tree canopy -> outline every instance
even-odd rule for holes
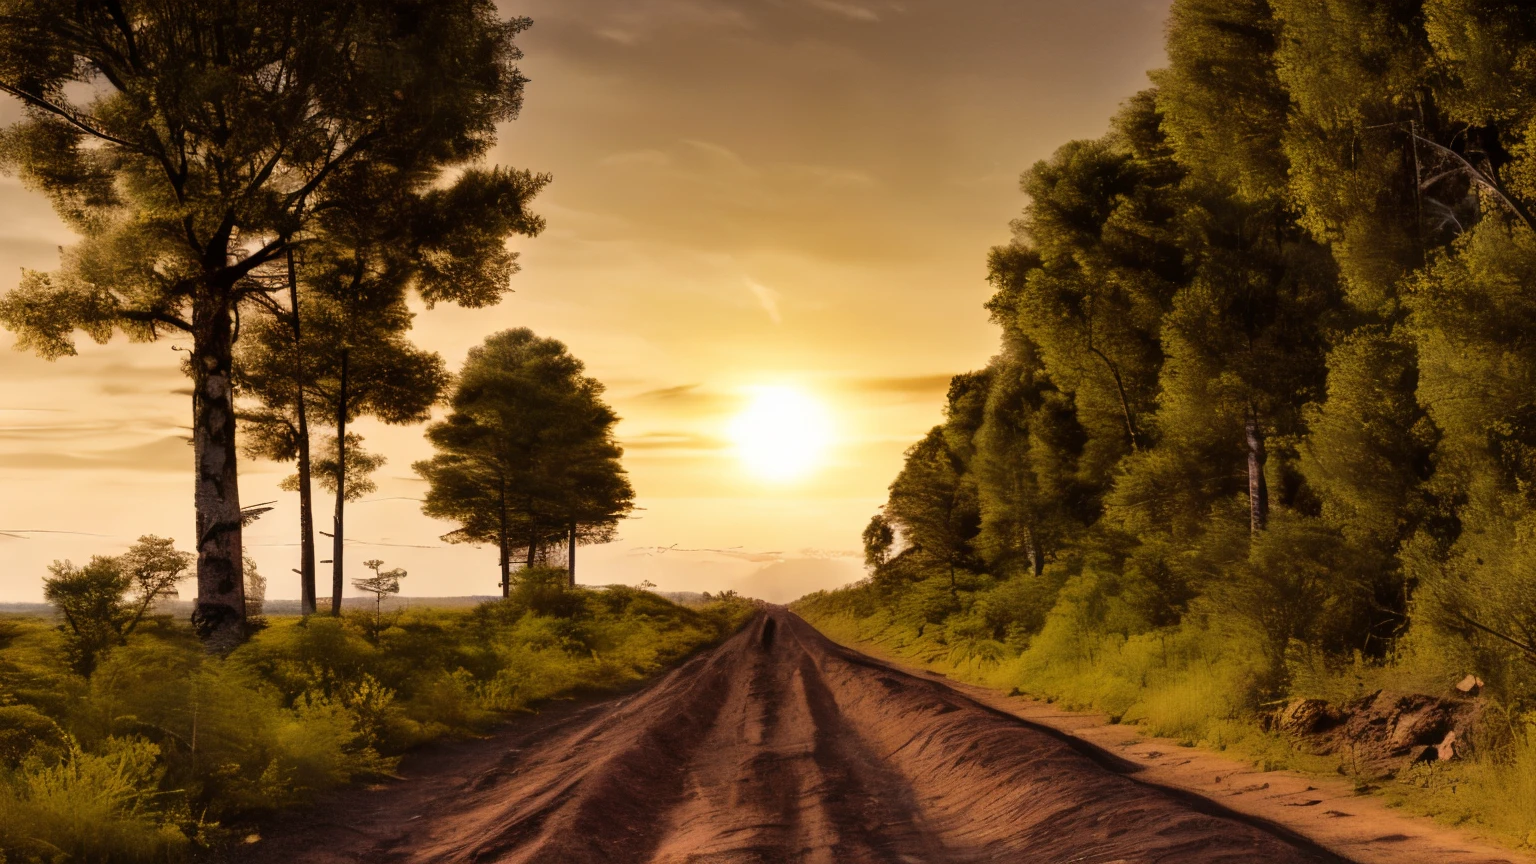
[[[1531,285],[1536,284],[1536,90],[1532,84],[1536,12],[1527,4],[1489,0],[1365,0],[1343,3],[1175,1],[1168,33],[1168,67],[1153,73],[1154,88],[1129,98],[1102,138],[1067,143],[1022,175],[1028,202],[1011,243],[990,252],[991,311],[1003,348],[984,370],[955,377],[944,421],[911,448],[881,516],[895,529],[889,556],[877,532],[865,534],[875,577],[866,589],[927,638],[1004,641],[1017,647],[1064,632],[1136,635],[1216,631],[1251,645],[1263,668],[1254,685],[1269,694],[1284,690],[1299,663],[1386,662],[1412,651],[1479,675],[1520,705],[1536,701],[1536,545],[1536,408]]]
[[[602,400],[603,384],[582,374],[585,367],[560,343],[522,328],[495,334],[470,352],[449,399],[450,415],[428,428],[427,438],[439,452],[433,458],[416,463],[415,470],[429,483],[423,510],[429,516],[456,522],[461,526],[444,537],[448,541],[496,544],[504,593],[510,590],[512,556],[521,549],[527,568],[542,564],[555,546],[566,546],[568,579],[574,585],[575,550],[579,544],[609,541],[619,520],[632,509],[633,493],[621,464],[622,449],[612,435],[618,417]]]
[[[496,125],[517,115],[524,85],[515,37],[529,25],[525,19],[503,20],[490,0],[282,2],[231,0],[192,4],[19,2],[0,5],[0,89],[23,102],[26,115],[0,135],[0,160],[46,196],[81,237],[55,274],[25,273],[21,286],[0,301],[0,321],[17,333],[19,347],[53,357],[72,354],[75,330],[101,341],[120,330],[141,341],[173,336],[190,341],[197,514],[198,627],[212,646],[228,648],[243,635],[241,532],[232,390],[233,345],[241,317],[282,289],[281,265],[290,251],[313,243],[315,236],[376,228],[396,235],[402,259],[419,258],[415,279],[425,299],[484,305],[497,301],[514,264],[501,242],[510,233],[538,229],[523,205],[543,180],[516,170],[469,170],[449,185],[438,182],[444,170],[484,156],[495,139]],[[361,197],[370,208],[342,206]]]

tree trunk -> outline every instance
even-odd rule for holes
[[[1024,532],[1027,552],[1033,574],[1037,577],[1041,576],[1043,571],[1043,553],[1036,541],[1034,532],[1026,526]]]
[[[198,594],[193,617],[193,626],[210,651],[227,652],[237,646],[245,636],[242,528],[236,459],[235,418],[231,381],[233,337],[228,291],[218,291],[212,286],[200,286],[193,300],[193,346],[191,361],[194,396],[193,440],[196,475],[194,494],[196,517]]]
[[[1267,458],[1264,438],[1256,419],[1250,418],[1246,424],[1247,458],[1250,507],[1250,531],[1255,534],[1267,528],[1268,509],[1267,486],[1264,474],[1264,468]]]
[[[500,520],[498,538],[499,559],[500,563],[502,596],[506,598],[510,597],[510,562],[509,533],[505,481],[503,480],[500,492],[499,505],[499,514]]]
[[[568,542],[568,573],[569,587],[573,589],[576,587],[576,558],[577,536],[577,524],[574,519],[569,523]]]
[[[1115,384],[1122,412],[1123,420],[1129,444],[1133,452],[1140,452],[1140,436],[1118,366],[1113,362],[1101,351],[1092,345],[1090,340],[1089,350],[1098,357],[1106,366]]]
[[[344,509],[346,497],[346,436],[348,381],[348,349],[342,348],[341,355],[340,384],[337,417],[337,468],[333,544],[332,615],[341,615],[343,587],[344,527]]]
[[[537,527],[534,525],[530,527],[529,540],[525,568],[530,569],[534,566],[537,552]],[[529,510],[531,521],[531,504]]]
[[[311,481],[311,456],[305,396],[305,381],[299,297],[293,253],[290,248],[287,259],[295,354],[295,408],[297,415],[298,439],[297,467],[300,501],[301,561],[300,565],[301,587],[301,614],[307,616],[315,613],[317,608],[316,563],[313,504]]]

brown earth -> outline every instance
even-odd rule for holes
[[[1185,742],[1141,734],[1136,726],[1115,723],[1102,713],[1069,711],[1039,700],[955,681],[938,673],[911,666],[900,658],[880,655],[887,663],[945,683],[983,704],[1070,737],[1125,760],[1140,781],[1215,801],[1235,812],[1288,829],[1356,864],[1536,864],[1532,855],[1508,849],[1463,827],[1454,827],[1390,807],[1381,797],[1363,793],[1352,780],[1259,768],[1225,754],[1188,746]],[[1292,713],[1288,719],[1300,729],[1310,728],[1329,742],[1348,718],[1359,715],[1377,738],[1391,742],[1399,728],[1424,730],[1422,710],[1375,710],[1404,704],[1393,694],[1375,694],[1347,706],[1354,714],[1330,708],[1330,719],[1309,724],[1306,711]],[[1453,729],[1473,716],[1480,707],[1463,699],[1436,700],[1448,706]],[[1396,716],[1391,723],[1370,722],[1376,718]]]
[[[914,676],[831,642],[786,610],[763,613],[739,634],[634,694],[586,706],[560,707],[482,741],[439,746],[404,763],[402,780],[383,787],[350,790],[274,822],[233,860],[247,864],[369,862],[556,862],[561,864],[823,862],[983,862],[1264,862],[1272,864],[1345,860],[1265,820],[1243,815],[1201,797],[1138,780],[1135,764],[1048,728],[991,708],[940,681]]]
[[[1294,700],[1271,717],[1274,725],[1317,754],[1337,756],[1351,766],[1353,774],[1374,780],[1388,780],[1414,763],[1454,759],[1468,755],[1484,705],[1480,700],[1380,690],[1338,706],[1316,699]]]

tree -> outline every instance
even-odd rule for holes
[[[1232,189],[1245,201],[1271,201],[1284,194],[1289,167],[1280,145],[1290,98],[1280,81],[1275,55],[1280,39],[1280,26],[1273,16],[1270,0],[1176,0],[1170,12],[1167,36],[1168,67],[1150,74],[1157,89],[1156,104],[1166,119],[1166,131],[1182,165]]]
[[[543,223],[523,211],[522,206],[546,181],[522,172],[474,169],[465,173],[451,190],[415,190],[405,196],[366,176],[348,176],[347,195],[318,220],[300,267],[288,267],[289,304],[265,309],[255,343],[241,353],[241,382],[262,404],[243,418],[258,455],[298,464],[294,487],[300,492],[302,560],[313,560],[313,516],[307,508],[310,466],[304,429],[313,424],[337,428],[337,464],[351,463],[346,425],[363,415],[394,424],[422,422],[447,383],[439,356],[414,348],[406,338],[414,317],[405,304],[410,288],[416,287],[428,306],[442,299],[470,306],[494,302],[517,269],[514,255],[506,251],[503,239],[512,232],[537,233]],[[357,496],[341,495],[333,518],[332,611],[339,611],[344,569],[344,504]],[[314,595],[313,563],[300,572],[306,595]],[[299,411],[303,405],[314,409],[314,418]]]
[[[976,454],[970,466],[977,485],[980,524],[975,546],[994,574],[1003,575],[1021,567],[1038,576],[1049,559],[1075,532],[1098,516],[1098,495],[1079,481],[1077,468],[1086,436],[1077,423],[1073,404],[1056,389],[1027,346],[1013,345],[992,362],[993,374],[982,421],[975,435]]]
[[[862,534],[865,564],[871,572],[877,571],[885,565],[889,559],[891,550],[895,542],[895,532],[893,526],[883,513],[877,513],[871,519]]]
[[[891,485],[885,514],[899,529],[904,542],[913,554],[943,569],[948,575],[951,588],[956,586],[956,568],[971,569],[974,564],[974,553],[970,542],[980,528],[974,482],[962,472],[959,460],[946,444],[942,427],[936,427],[908,450],[902,471]]]
[[[72,353],[76,328],[102,342],[118,329],[145,342],[175,334],[190,341],[199,590],[194,622],[210,649],[230,649],[243,635],[241,536],[232,381],[233,346],[241,314],[282,289],[285,280],[262,275],[282,265],[289,250],[309,242],[317,220],[365,181],[435,204],[422,210],[425,229],[445,199],[478,195],[485,176],[465,177],[449,189],[432,189],[443,170],[487,153],[499,123],[517,115],[524,83],[514,39],[529,22],[501,20],[490,0],[324,2],[226,0],[186,4],[13,2],[0,9],[0,89],[22,101],[26,114],[3,138],[4,165],[51,198],[60,214],[83,236],[57,274],[30,273],[0,305],[0,321],[18,333],[18,346],[54,358]],[[423,292],[485,305],[485,279],[459,280],[464,255],[479,261],[489,233],[523,216],[515,182],[486,208],[488,232],[438,234],[429,245],[434,261]]]
[[[373,576],[353,580],[353,586],[358,590],[374,595],[376,604],[375,612],[370,627],[370,637],[375,643],[384,628],[382,613],[382,598],[387,594],[398,594],[401,589],[400,581],[407,576],[407,572],[399,567],[388,571],[381,571],[384,561],[377,559],[364,561],[364,566],[373,571]]]
[[[459,522],[460,527],[444,537],[451,542],[496,543],[504,595],[510,592],[513,550],[525,550],[527,568],[538,564],[551,546],[567,544],[569,584],[574,584],[575,547],[582,542],[607,542],[618,521],[632,509],[633,493],[620,462],[622,450],[612,437],[618,417],[602,400],[603,385],[582,374],[584,367],[561,343],[523,328],[495,334],[471,351],[449,400],[451,413],[426,431],[438,454],[413,466],[429,485],[423,509],[428,516]]]
[[[44,579],[44,598],[58,609],[65,622],[60,629],[66,633],[65,650],[73,669],[88,676],[102,653],[125,642],[159,601],[177,596],[176,585],[185,578],[194,556],[174,549],[174,541],[145,534],[123,556],[96,556],[82,569],[67,561],[56,561],[49,567],[50,575]]]
[[[1031,201],[1022,218],[1014,223],[1015,240],[991,256],[991,281],[1009,295],[1005,304],[992,306],[995,317],[1004,307],[1055,385],[1073,396],[1080,421],[1090,432],[1089,460],[1107,475],[1116,458],[1150,445],[1147,417],[1155,408],[1157,377],[1162,360],[1159,330],[1172,296],[1188,276],[1176,222],[1181,214],[1179,184],[1184,175],[1164,140],[1152,93],[1142,93],[1127,102],[1103,140],[1069,142],[1025,174],[1020,185]]]

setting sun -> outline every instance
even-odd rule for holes
[[[820,403],[796,388],[783,386],[753,388],[751,403],[733,422],[730,432],[739,456],[750,471],[761,479],[779,482],[791,481],[805,476],[819,463],[830,441],[831,431],[827,413]]]

